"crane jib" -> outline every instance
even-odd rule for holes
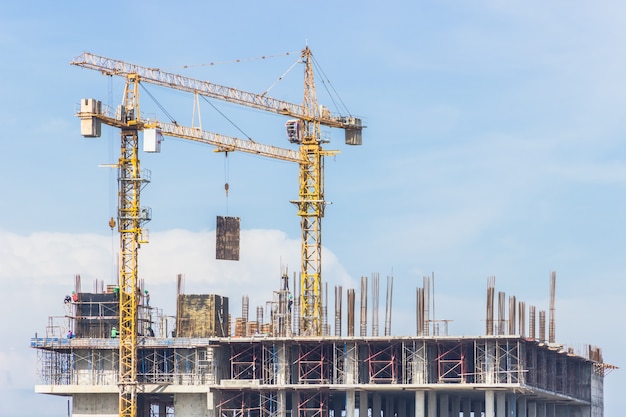
[[[360,119],[346,116],[332,116],[327,110],[323,115],[311,114],[304,106],[273,98],[265,95],[248,92],[159,70],[155,68],[150,68],[85,52],[72,61],[72,65],[98,70],[107,75],[125,76],[136,73],[141,81],[203,95],[210,97],[256,108],[262,110],[299,118],[303,120],[317,121],[322,125],[337,128],[360,131],[363,127]]]

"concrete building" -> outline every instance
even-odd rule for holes
[[[499,293],[498,318],[493,317],[494,286],[491,280],[487,292],[487,335],[472,337],[454,337],[441,332],[437,323],[429,320],[429,281],[424,279],[424,287],[417,290],[417,335],[404,337],[380,336],[374,325],[368,335],[366,302],[367,284],[361,288],[361,332],[354,337],[354,291],[348,291],[348,336],[341,335],[341,319],[333,337],[327,327],[322,337],[298,337],[297,315],[298,307],[285,287],[275,293],[269,320],[265,322],[258,308],[256,321],[248,321],[247,303],[244,297],[242,317],[236,319],[232,333],[227,298],[214,295],[178,295],[177,316],[169,322],[153,307],[143,304],[140,313],[141,332],[137,349],[138,416],[145,417],[244,417],[330,416],[465,417],[603,417],[603,384],[605,373],[614,367],[603,363],[600,348],[590,347],[580,354],[545,338],[545,314],[540,314],[539,336],[535,337],[534,308],[531,308],[530,331],[526,334],[525,306],[509,298],[509,319],[504,318],[504,296]],[[35,392],[72,397],[73,417],[118,416],[118,339],[109,336],[116,322],[115,293],[110,288],[102,293],[79,293],[76,301],[67,304],[68,315],[62,319],[76,336],[69,338],[63,335],[67,329],[51,319],[46,336],[31,340],[31,346],[37,350],[39,379]],[[336,303],[335,316],[341,318],[341,302]],[[336,294],[342,299],[340,287]]]

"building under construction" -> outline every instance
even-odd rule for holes
[[[416,290],[416,323],[414,336],[391,336],[391,306],[393,278],[387,278],[383,332],[379,333],[379,276],[362,277],[359,298],[360,324],[356,327],[357,303],[355,289],[347,289],[345,298],[341,287],[335,287],[334,327],[328,324],[328,290],[324,291],[322,336],[300,336],[299,290],[289,291],[289,277],[283,276],[272,300],[256,309],[256,317],[250,318],[247,296],[243,296],[241,316],[231,319],[228,298],[213,294],[182,294],[180,275],[175,316],[167,316],[149,303],[149,294],[140,288],[137,353],[137,415],[143,417],[234,417],[245,416],[264,417],[395,416],[399,417],[516,416],[530,417],[603,416],[603,382],[606,372],[614,367],[604,363],[599,348],[589,346],[581,353],[555,343],[554,303],[555,273],[551,277],[551,303],[548,313],[529,306],[495,290],[495,278],[488,278],[485,315],[486,329],[484,336],[460,337],[447,334],[447,321],[431,320],[431,278],[425,276],[422,287]],[[30,345],[37,350],[39,379],[36,392],[72,397],[72,416],[118,416],[119,374],[119,343],[115,328],[119,320],[119,296],[116,287],[96,283],[95,293],[82,292],[77,276],[74,300],[66,300],[66,316],[50,318],[45,337],[35,337]]]
[[[416,291],[414,335],[399,337],[391,335],[393,277],[387,279],[383,332],[379,332],[379,276],[363,277],[358,295],[360,310],[357,336],[357,290],[346,289],[334,287],[334,325],[329,324],[328,289],[321,286],[322,255],[321,222],[324,215],[324,158],[339,152],[323,148],[328,141],[322,134],[321,127],[344,129],[345,145],[362,145],[362,120],[351,113],[335,114],[317,101],[312,51],[307,46],[295,61],[304,64],[304,91],[302,105],[257,94],[89,53],[77,57],[70,64],[126,79],[122,103],[113,109],[92,98],[80,100],[81,135],[91,138],[100,137],[102,123],[120,130],[121,153],[118,162],[118,215],[108,223],[120,233],[118,284],[106,287],[97,282],[93,293],[83,291],[77,276],[74,294],[66,298],[64,317],[51,317],[44,337],[35,337],[30,344],[38,352],[38,392],[71,397],[73,417],[353,417],[521,416],[526,417],[603,417],[603,379],[610,366],[603,363],[599,348],[592,347],[577,353],[555,342],[554,291],[547,321],[545,312],[519,302],[500,293],[495,299],[495,280],[488,280],[484,336],[456,337],[447,333],[447,321],[435,321],[430,308],[433,301],[429,276]],[[141,133],[145,152],[159,153],[163,135],[208,144],[223,152],[237,151],[299,164],[297,209],[301,227],[301,267],[290,288],[290,278],[284,273],[271,300],[256,309],[256,317],[251,320],[247,296],[243,296],[241,316],[231,314],[228,298],[217,294],[184,294],[179,280],[175,316],[168,316],[149,302],[149,295],[138,278],[138,248],[148,240],[143,226],[151,219],[151,210],[141,205],[140,193],[151,177],[142,171],[138,158]],[[198,128],[146,117],[140,113],[139,83],[191,93],[196,104],[199,95],[290,118],[285,123],[289,144],[300,146],[298,151],[212,133]],[[218,217],[216,259],[239,260],[239,219]]]

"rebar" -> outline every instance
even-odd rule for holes
[[[367,289],[368,279],[365,275],[361,277],[360,302],[360,336],[364,338],[367,334],[367,300],[368,296]]]
[[[347,290],[347,302],[348,306],[347,325],[348,326],[347,330],[347,334],[350,338],[354,336],[355,324],[355,290],[351,288]]]
[[[393,276],[388,276],[387,279],[386,307],[385,320],[385,325],[384,332],[385,336],[390,336],[391,334],[392,307],[393,280]]]
[[[536,340],[536,307],[532,305],[530,306],[529,307],[529,335],[530,339],[535,340]]]
[[[550,299],[549,322],[549,343],[555,343],[556,339],[555,330],[555,302],[556,280],[556,272],[552,270],[550,278]]]
[[[379,273],[372,273],[372,281],[371,285],[372,291],[372,336],[377,337],[379,332],[379,317],[378,313],[379,305]]]
[[[544,310],[540,310],[539,313],[539,341],[541,342],[545,342],[546,340],[546,311]]]
[[[342,307],[342,286],[335,286],[335,336],[341,337],[341,329]]]
[[[509,296],[509,318],[508,325],[509,323],[508,334],[512,335],[516,334],[516,324],[517,320],[516,315],[516,298],[515,296],[511,296],[510,298]]]
[[[495,276],[491,276],[487,278],[488,282],[487,287],[487,292],[486,315],[486,335],[493,335],[494,331],[494,306],[495,284]]]

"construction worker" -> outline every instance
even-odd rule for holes
[[[78,300],[78,296],[75,291],[72,291],[72,300],[73,302],[77,302]]]
[[[115,286],[113,289],[113,293],[114,293],[115,300],[119,300],[119,294],[120,290],[119,286]]]
[[[111,338],[117,338],[119,333],[118,334],[118,329],[117,331],[116,327],[112,327],[111,332]]]
[[[66,295],[64,299],[64,303],[67,304],[71,302],[72,300],[71,296],[70,295]]]
[[[144,290],[144,295],[146,303],[146,306],[149,306],[150,296],[149,292],[147,291],[149,290]]]

